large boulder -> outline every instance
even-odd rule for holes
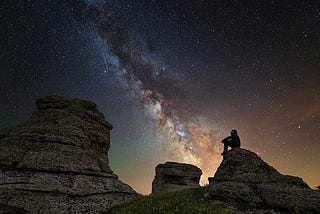
[[[167,162],[164,164],[158,164],[155,169],[156,173],[155,177],[152,183],[152,193],[156,193],[160,192],[180,190],[189,188],[193,188],[200,187],[199,182],[202,172],[199,168],[195,166],[190,164],[171,162]]]
[[[256,206],[272,208],[273,209],[282,210],[286,212],[293,212],[300,211],[304,213],[320,213],[320,192],[311,189],[301,178],[287,175],[282,175],[275,169],[262,160],[257,154],[247,150],[239,148],[234,148],[225,155],[221,164],[218,168],[213,178],[209,178],[209,194],[213,199],[230,201],[243,202]]]
[[[0,132],[0,212],[10,212],[10,210],[16,210],[28,212],[53,213],[79,213],[88,212],[97,213],[115,205],[129,201],[138,197],[137,193],[129,186],[121,182],[108,166],[108,152],[110,145],[110,131],[112,127],[105,119],[102,113],[97,110],[96,104],[86,101],[56,96],[51,96],[36,100],[38,111],[34,112],[30,119],[21,125]]]

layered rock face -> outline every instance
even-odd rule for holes
[[[201,169],[193,165],[189,164],[171,162],[167,162],[164,164],[160,164],[156,166],[156,174],[154,179],[152,183],[152,193],[180,190],[183,189],[200,187],[199,183],[200,177],[202,173]]]
[[[281,174],[276,170],[270,166],[254,153],[244,149],[236,148],[229,151],[225,156],[214,177],[209,179],[210,186],[209,190],[209,194],[213,199],[232,201],[244,202],[258,206],[282,210],[286,212],[294,212],[299,211],[305,213],[320,213],[320,192],[313,190],[300,178]]]
[[[126,202],[138,197],[137,193],[129,186],[118,180],[116,175],[111,171],[108,165],[108,152],[110,145],[110,131],[112,127],[104,118],[103,114],[98,111],[94,103],[86,101],[55,96],[51,96],[36,100],[38,110],[31,117],[28,121],[11,129],[0,131],[0,212],[7,212],[16,210],[35,213],[97,213],[115,205]]]

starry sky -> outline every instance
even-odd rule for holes
[[[97,103],[99,109],[114,127],[111,133],[110,166],[123,182],[127,183],[140,193],[150,194],[155,166],[168,160],[195,164],[203,170],[202,184],[206,184],[207,176],[213,176],[222,159],[220,154],[223,149],[220,139],[229,135],[231,129],[237,128],[243,147],[255,152],[282,173],[301,177],[313,188],[320,184],[320,77],[320,1],[274,0],[223,1],[219,0],[72,0],[22,1],[14,0],[0,2],[0,19],[1,25],[0,38],[0,128],[11,126],[26,120],[35,109],[34,99],[51,94],[56,94],[90,100]]]

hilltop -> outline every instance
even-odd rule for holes
[[[271,213],[320,213],[320,192],[312,189],[299,177],[287,175],[283,175],[274,168],[265,162],[254,152],[240,148],[236,148],[229,151],[225,156],[213,178],[209,178],[209,186],[202,188],[195,188],[187,190],[179,191],[180,187],[174,193],[170,192],[158,194],[154,194],[120,206],[110,209],[108,213],[202,213]],[[171,184],[176,182],[170,180]]]

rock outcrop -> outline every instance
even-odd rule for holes
[[[286,212],[294,212],[299,211],[303,213],[320,213],[320,192],[311,189],[301,178],[297,177],[280,174],[277,170],[270,166],[254,153],[244,149],[236,148],[231,150],[225,155],[223,160],[213,178],[209,178],[210,187],[209,188],[209,194],[213,199],[237,202],[242,202],[253,205],[257,207],[261,207],[270,208]]]
[[[38,111],[34,112],[30,119],[26,122],[13,128],[0,131],[0,213],[7,212],[16,212],[49,213],[97,213],[115,205],[129,201],[138,197],[137,193],[129,186],[121,182],[108,166],[108,152],[110,145],[110,131],[112,127],[104,118],[103,114],[98,111],[96,105],[92,102],[55,96],[51,96],[36,100]]]
[[[167,162],[164,164],[158,164],[155,170],[156,174],[154,179],[152,183],[152,193],[180,190],[189,188],[193,188],[200,187],[199,182],[202,172],[199,168],[195,166],[190,164],[171,162]]]

